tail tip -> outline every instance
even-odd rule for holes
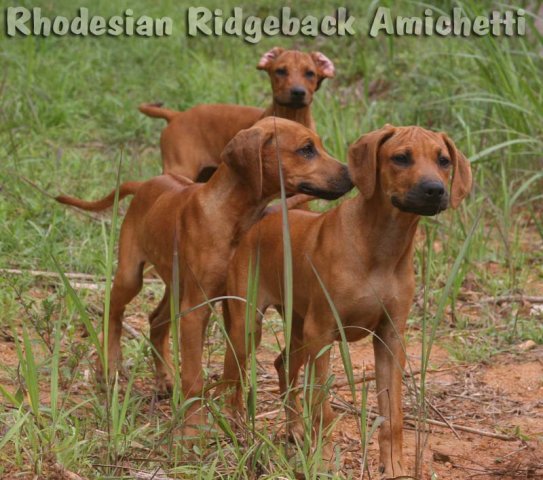
[[[156,107],[158,108],[163,107],[164,103],[165,102],[151,102],[147,103],[143,103],[138,106],[138,108],[140,111],[144,110],[148,107]]]

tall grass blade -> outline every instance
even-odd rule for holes
[[[38,370],[35,360],[31,341],[30,340],[26,326],[23,323],[22,328],[24,351],[24,358],[25,360],[22,368],[28,394],[32,411],[38,424],[41,424],[40,403],[40,397],[39,395],[40,391]]]
[[[436,313],[432,320],[429,334],[427,328],[426,307],[428,304],[428,287],[430,284],[430,269],[432,248],[431,243],[431,236],[428,234],[427,248],[428,254],[426,266],[424,302],[425,308],[425,312],[423,316],[421,372],[418,390],[415,384],[415,391],[419,390],[417,400],[419,413],[418,417],[419,426],[416,438],[416,450],[415,475],[421,475],[423,464],[423,453],[426,443],[426,435],[421,432],[426,432],[425,421],[427,416],[426,409],[426,374],[428,370],[430,356],[433,344],[435,340],[438,326],[443,318],[448,301],[461,266],[466,256],[478,225],[482,215],[482,210],[480,210],[475,219],[465,239],[448,276],[445,286],[442,291],[439,299]]]
[[[61,323],[60,318],[55,324],[54,341],[51,365],[50,394],[51,416],[52,416],[53,424],[56,424],[58,415],[58,404],[59,382],[59,368],[60,358],[61,336]]]
[[[2,450],[12,438],[19,434],[22,426],[25,422],[30,414],[30,412],[26,412],[24,415],[20,416],[18,420],[10,427],[8,431],[3,434],[3,438],[0,441],[0,450]],[[19,410],[18,414],[22,414],[22,410]]]
[[[103,356],[99,338],[96,329],[95,329],[81,300],[76,292],[71,285],[60,266],[56,258],[51,253],[51,257],[56,270],[60,276],[64,287],[70,299],[73,303],[86,330],[92,344],[95,348],[102,362],[103,362]]]
[[[260,253],[258,249],[256,257],[254,268],[253,267],[251,258],[249,264],[249,272],[247,292],[247,299],[245,315],[245,328],[246,336],[245,341],[246,349],[249,348],[249,381],[248,404],[247,412],[253,433],[253,435],[256,427],[257,393],[257,373],[256,350],[256,343],[255,332],[258,327],[256,324],[259,276],[260,262]]]
[[[115,192],[112,215],[111,226],[111,230],[108,242],[105,277],[106,278],[104,308],[103,331],[103,348],[101,357],[103,361],[104,377],[107,384],[109,381],[109,370],[108,348],[109,340],[109,326],[111,291],[111,287],[113,279],[114,248],[115,244],[118,216],[119,196],[120,179],[123,156],[123,149],[121,149],[117,170]]]
[[[421,371],[425,372],[428,368],[429,355],[435,339],[436,338],[437,328],[443,318],[445,310],[455,279],[468,252],[472,240],[482,215],[482,211],[479,211],[465,239],[448,276],[446,284],[441,293],[438,304],[436,314],[432,323],[426,352],[424,352],[423,361],[421,365]]]
[[[280,198],[282,221],[283,269],[284,267],[283,288],[283,318],[285,346],[284,368],[286,378],[289,378],[290,365],[289,364],[292,329],[293,303],[293,268],[291,242],[286,195],[285,183],[279,149],[279,140],[277,130],[275,127],[275,143],[280,183]],[[287,389],[295,386],[287,385]],[[290,419],[287,418],[287,424]]]
[[[352,361],[350,355],[349,348],[342,321],[330,295],[311,259],[308,256],[307,258],[323,292],[331,310],[333,316],[336,322],[341,339],[339,343],[340,352],[344,368],[349,384],[353,401],[356,405],[356,390],[353,371]]]
[[[0,384],[0,394],[13,406],[17,408],[20,408],[23,402],[22,401],[19,397],[19,395],[15,394],[15,395],[8,391],[4,386]]]
[[[180,315],[180,293],[178,240],[176,231],[174,239],[174,249],[172,259],[172,281],[170,295],[170,317],[172,337],[172,346],[173,364],[174,368],[173,377],[174,382],[172,396],[172,405],[177,408],[183,402],[180,381],[181,376],[180,357],[180,323],[182,319]]]
[[[481,161],[483,158],[488,157],[493,153],[497,151],[505,149],[514,145],[523,144],[535,144],[540,143],[533,139],[525,139],[519,138],[502,142],[498,144],[493,145],[485,149],[470,157],[470,161],[473,162]]]

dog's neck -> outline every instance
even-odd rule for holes
[[[229,219],[227,223],[231,226],[233,238],[243,233],[262,217],[269,202],[278,196],[276,192],[269,192],[264,178],[262,189],[258,191],[254,188],[239,174],[223,162],[209,181],[202,186],[202,206],[214,214],[221,212],[223,218]]]
[[[368,199],[363,198],[361,194],[345,202],[339,207],[341,211],[342,225],[348,230],[346,238],[352,240],[352,249],[362,245],[364,249],[363,256],[367,259],[369,268],[388,269],[395,269],[407,263],[412,266],[414,247],[414,241],[417,227],[420,219],[420,215],[402,212],[391,204],[390,200],[379,188],[372,197]]]
[[[264,111],[262,118],[270,116],[274,116],[297,122],[314,131],[315,131],[315,125],[311,113],[311,107],[310,105],[300,108],[293,108],[279,104],[274,100],[271,106]]]

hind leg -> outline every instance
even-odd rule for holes
[[[144,259],[137,246],[130,237],[130,228],[125,219],[121,233],[121,239],[119,245],[119,256],[118,267],[114,279],[110,299],[109,321],[104,323],[101,339],[103,348],[105,365],[99,364],[97,372],[98,381],[102,382],[106,376],[111,380],[115,377],[115,373],[121,368],[121,340],[123,316],[126,305],[141,291]],[[103,346],[107,341],[107,349]]]
[[[280,393],[285,399],[285,409],[287,420],[288,435],[293,439],[303,442],[303,435],[304,431],[302,417],[302,410],[297,389],[297,384],[300,370],[304,363],[307,355],[303,347],[302,338],[302,334],[303,318],[293,312],[293,319],[290,346],[288,358],[288,369],[286,364],[287,360],[287,352],[286,348],[279,354],[274,363],[279,379]]]
[[[157,306],[149,316],[150,330],[150,338],[152,346],[155,366],[155,370],[157,391],[161,394],[170,394],[173,389],[173,382],[172,377],[173,367],[171,359],[170,340],[169,334],[171,321],[169,304],[170,296],[169,288],[166,288],[163,297]]]
[[[305,374],[310,382],[310,389],[305,393],[311,410],[312,420],[312,441],[320,441],[322,446],[321,456],[323,469],[327,470],[333,465],[334,449],[331,429],[335,416],[330,404],[328,383],[329,377],[330,349],[324,348],[334,342],[334,332],[333,323],[324,321],[323,308],[319,308],[317,314],[310,312],[306,315],[303,332],[303,341],[307,362],[305,369]]]
[[[223,302],[224,308],[223,313],[228,339],[224,365],[222,382],[217,392],[219,395],[228,388],[233,388],[232,394],[228,397],[227,402],[232,411],[241,414],[245,408],[242,396],[242,388],[241,381],[245,377],[247,357],[251,354],[253,344],[255,349],[259,346],[261,338],[262,322],[263,313],[267,307],[263,305],[259,305],[256,314],[255,324],[250,326],[251,332],[246,332],[246,304],[238,300],[228,300]]]

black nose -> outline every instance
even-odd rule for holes
[[[422,191],[427,199],[431,199],[436,200],[442,198],[445,193],[445,188],[442,182],[436,181],[427,181],[423,183],[422,182],[421,187]]]
[[[293,87],[290,91],[292,97],[301,98],[303,98],[306,94],[306,89],[302,87],[296,86],[298,87]]]

